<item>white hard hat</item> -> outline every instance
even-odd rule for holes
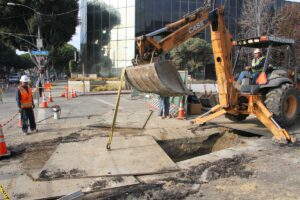
[[[27,75],[23,75],[20,80],[20,82],[29,82],[30,80],[30,79]]]
[[[254,50],[254,54],[259,53],[261,53],[261,50],[258,48]]]

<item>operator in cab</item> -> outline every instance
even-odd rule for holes
[[[247,66],[245,67],[245,71],[242,71],[239,76],[237,81],[240,85],[245,77],[251,77],[252,79],[252,84],[256,84],[256,80],[261,72],[263,71],[265,60],[265,55],[264,57],[260,49],[255,49],[254,52],[254,58],[252,61],[251,66]]]

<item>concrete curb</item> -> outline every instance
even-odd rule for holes
[[[82,94],[77,95],[79,96],[87,96],[102,95],[117,95],[118,93],[118,91],[103,91],[105,92],[90,93]],[[126,91],[122,91],[121,94],[131,94],[131,91],[129,90],[124,90]]]

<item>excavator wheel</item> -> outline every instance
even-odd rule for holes
[[[247,114],[241,114],[235,115],[229,114],[225,114],[225,117],[232,121],[242,121],[246,119],[249,115]]]
[[[267,93],[265,103],[266,107],[273,113],[273,116],[277,123],[283,127],[288,127],[294,124],[299,114],[300,104],[299,106],[300,101],[299,98],[300,92],[290,84],[286,83],[280,86],[280,87],[272,89]]]

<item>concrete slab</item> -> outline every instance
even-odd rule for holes
[[[116,188],[126,186],[139,184],[139,182],[132,176],[107,177],[95,178],[76,179],[44,181],[41,182],[37,181],[32,181],[28,176],[24,175],[16,178],[16,184],[13,191],[12,195],[12,199],[21,199],[23,200],[56,198],[67,195],[73,193],[77,191],[87,192],[91,192],[100,190]]]
[[[153,111],[130,111],[128,112],[119,112],[117,116],[116,127],[119,128],[130,128],[143,129],[146,124]],[[100,117],[100,121],[94,126],[108,127],[112,127],[111,126],[113,119],[114,111],[109,111]]]
[[[271,132],[261,123],[254,117],[256,116],[251,115],[245,120],[238,123],[232,121],[222,116],[211,121],[213,123],[226,127],[251,133],[269,137],[271,137],[273,136]],[[300,132],[300,118],[292,127],[288,128],[288,131],[293,134],[299,134]]]
[[[114,175],[130,175],[151,174],[167,172],[178,170],[177,166],[160,147],[152,137],[148,136],[136,136],[134,137],[114,137],[111,151],[106,151],[106,145],[109,138],[94,138],[90,140],[82,142],[60,144],[40,172],[40,178],[52,178],[50,179],[69,177],[94,177]]]

